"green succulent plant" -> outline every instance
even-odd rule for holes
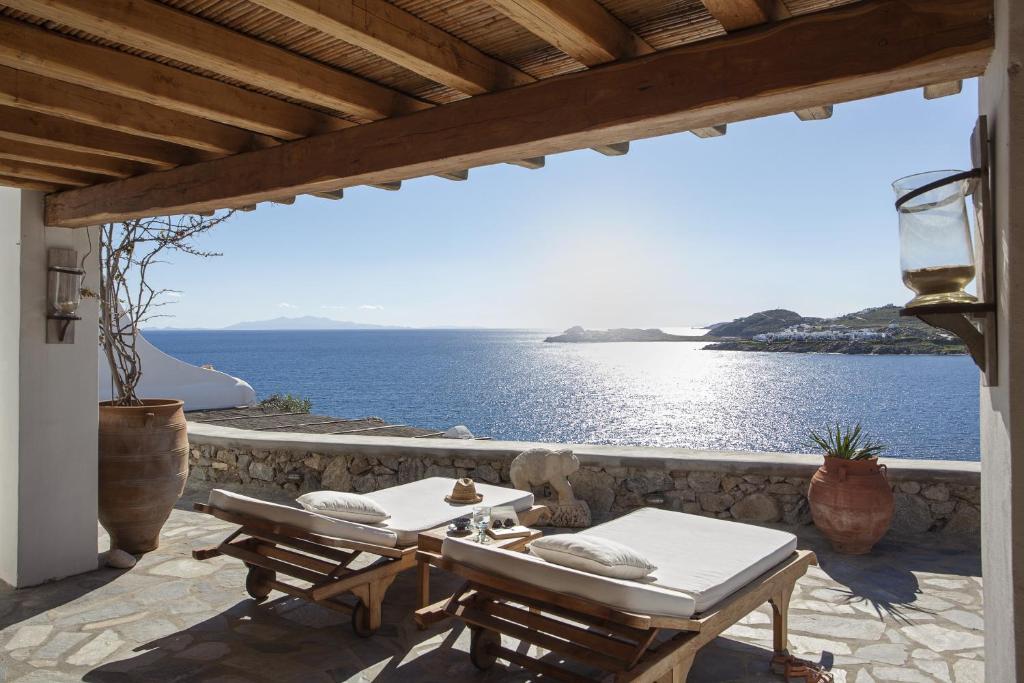
[[[862,433],[862,428],[859,423],[851,427],[844,427],[838,423],[832,428],[826,428],[824,437],[815,430],[810,430],[811,447],[817,447],[823,450],[826,456],[850,460],[863,460],[876,457],[884,451],[886,447],[882,444],[865,439]]]

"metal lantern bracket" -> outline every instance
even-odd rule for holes
[[[979,302],[924,305],[903,308],[900,315],[917,317],[930,326],[947,331],[962,340],[972,358],[982,372],[983,384],[994,387],[998,381],[996,284],[995,227],[991,194],[992,181],[989,157],[991,140],[988,135],[987,117],[980,116],[971,138],[973,169],[935,181],[903,196],[896,202],[897,209],[907,201],[943,185],[968,179],[974,179],[971,195],[975,211],[975,261],[979,268],[978,287]]]

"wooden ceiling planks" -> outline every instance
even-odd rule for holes
[[[457,171],[469,167],[717,125],[723,122],[812,108],[981,74],[987,63],[994,43],[989,0],[866,0],[850,7],[799,17],[764,28],[673,49],[460,102],[257,151],[146,176],[63,192],[46,199],[47,220],[52,224],[77,227],[116,217],[240,206],[269,197],[342,188],[354,185],[391,183],[402,178]],[[746,70],[722,69],[721,64],[751,64]]]
[[[524,28],[583,64],[593,66],[652,53],[654,49],[595,0],[575,0],[569,3],[558,0],[487,0],[493,7]]]
[[[431,106],[409,96],[340,70],[331,68],[211,22],[199,21],[187,13],[170,8],[154,0],[106,0],[102,2],[84,3],[74,0],[5,0],[5,4],[15,9],[78,29],[97,36],[212,71],[240,81],[254,83],[301,101],[374,120],[416,111]]]
[[[20,179],[60,190],[203,162],[224,161],[316,135],[326,141],[345,129],[395,120],[525,88],[600,66],[656,57],[661,52],[773,23],[785,17],[812,14],[858,0],[559,0],[243,0],[0,0],[0,119],[0,160],[43,177]],[[576,143],[613,156],[628,150],[627,136],[609,139],[595,133],[590,114],[579,111],[570,116],[581,131]],[[459,163],[366,177],[367,184],[395,188],[404,179],[431,173],[460,181],[474,163]],[[502,161],[534,169],[544,165],[543,154],[566,150],[563,144],[549,147],[509,147]],[[926,98],[953,93],[960,74],[952,67],[926,89]],[[704,121],[693,133],[707,137],[724,133],[724,121],[740,119],[725,115],[718,121]],[[309,191],[334,198],[348,182],[316,183]],[[803,118],[822,118],[830,103],[817,102],[796,112]],[[296,192],[277,191],[261,199],[282,201]],[[459,131],[437,132],[457,147]],[[579,91],[588,108],[597,91]],[[942,7],[972,0],[935,0]],[[884,0],[860,0],[861,6],[884,4]],[[414,155],[422,139],[402,151]],[[637,119],[638,137],[648,128]]]

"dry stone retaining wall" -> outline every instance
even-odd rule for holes
[[[509,466],[514,455],[533,446],[560,447],[516,442],[456,441],[379,437],[350,437],[307,434],[272,434],[190,423],[190,482],[252,491],[295,495],[319,489],[367,492],[433,476],[468,477],[491,484],[510,485]],[[806,495],[809,481],[820,459],[815,456],[599,446],[572,446],[582,465],[570,478],[576,495],[589,503],[595,523],[640,507],[653,506],[751,523],[811,524]],[[893,529],[915,534],[931,531],[977,536],[980,528],[980,475],[978,463],[888,460],[888,469],[896,504]]]

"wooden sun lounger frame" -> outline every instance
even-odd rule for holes
[[[228,511],[203,503],[193,503],[194,510],[240,526],[216,547],[193,550],[192,556],[198,561],[226,555],[243,561],[248,569],[245,589],[255,600],[262,600],[275,590],[351,615],[354,632],[363,637],[372,636],[381,626],[383,601],[388,589],[399,573],[416,566],[416,546],[392,547],[327,536],[267,520],[258,516]],[[530,510],[518,514],[526,525],[533,524],[548,511],[546,507],[534,505]],[[378,557],[372,564],[353,570],[348,566],[363,554]],[[307,584],[301,586],[279,580],[280,574]],[[341,600],[346,593],[356,598],[353,605]]]
[[[486,670],[499,657],[553,679],[575,683],[589,680],[563,667],[502,646],[500,633],[568,658],[598,667],[614,676],[614,680],[644,683],[680,683],[685,680],[698,650],[766,601],[772,605],[775,655],[788,655],[787,646],[789,602],[797,580],[817,561],[813,551],[798,551],[724,600],[711,611],[685,619],[624,612],[596,602],[543,589],[528,583],[495,575],[447,558],[440,558],[439,566],[466,579],[464,586],[447,602],[446,613],[465,622],[472,632],[470,657],[476,666]],[[659,644],[654,644],[663,629],[679,633]]]
[[[357,634],[366,637],[376,632],[381,624],[382,603],[389,587],[399,573],[416,565],[415,547],[397,548],[325,536],[290,526],[274,523],[256,516],[226,511],[203,503],[194,503],[194,509],[240,526],[215,548],[193,550],[193,557],[199,561],[225,554],[243,561],[248,568],[246,590],[254,599],[262,600],[275,590],[351,615],[353,628]],[[369,565],[356,570],[348,566],[364,553],[379,558]],[[304,587],[279,580],[278,575],[284,575],[308,584]],[[357,598],[354,604],[343,602],[340,597],[349,593]]]

